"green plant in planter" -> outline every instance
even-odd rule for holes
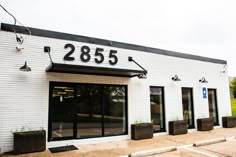
[[[169,121],[169,134],[171,135],[175,135],[186,134],[188,131],[188,124],[186,120],[180,120],[178,116],[176,119],[177,120]]]
[[[154,137],[153,136],[153,124],[149,122],[137,121],[135,121],[135,124],[131,124],[131,139],[136,140],[146,139]]]
[[[44,151],[46,148],[46,131],[44,130],[27,130],[27,132],[24,128],[19,131],[18,130],[14,132],[13,131],[14,141],[14,149],[13,153],[16,154],[30,153],[35,152]]]

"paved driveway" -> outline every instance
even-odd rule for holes
[[[172,146],[177,147],[176,151],[161,154],[152,156],[178,157],[203,157],[207,156],[214,157],[218,156],[221,157],[229,157],[236,156],[236,142],[235,138],[236,134],[236,128],[219,128],[211,131],[207,131],[203,132],[197,131],[190,132],[187,134],[174,136],[168,135],[164,135],[156,136],[152,139],[142,140],[134,141],[136,140],[127,140],[108,142],[102,142],[95,144],[88,144],[84,145],[72,143],[80,149],[73,151],[58,153],[52,153],[47,150],[43,152],[17,155],[17,157],[76,157],[116,157],[127,156],[129,154],[141,151],[163,148],[164,147],[168,147]],[[216,139],[218,138],[227,138],[229,139],[225,142],[203,146],[197,147],[192,146],[193,143],[206,140]],[[4,154],[3,157],[9,157],[15,155],[8,154]]]
[[[169,152],[161,154],[149,156],[146,157],[236,157],[236,139],[230,139],[225,142],[203,146],[198,147],[188,146],[183,146],[177,149],[177,151]]]

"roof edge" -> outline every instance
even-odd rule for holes
[[[132,44],[120,42],[109,40],[102,39],[77,35],[76,35],[65,33],[40,29],[28,27],[26,27],[30,29],[31,33],[31,35],[36,35],[34,36],[53,38],[58,39],[75,41],[93,44],[96,44],[105,46],[109,46],[113,47],[126,49],[140,51],[152,53],[162,55],[187,59],[190,59],[199,61],[215,63],[222,64],[227,64],[227,61],[218,59],[211,58],[200,56],[183,53],[166,50],[155,48],[143,46]],[[9,32],[14,32],[13,28],[13,26],[17,33],[28,34],[30,34],[29,33],[24,26],[13,25],[4,23],[1,23],[1,30]]]

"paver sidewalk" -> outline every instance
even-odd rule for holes
[[[130,154],[139,151],[154,149],[165,147],[174,146],[179,146],[192,144],[195,142],[213,139],[220,138],[227,138],[231,137],[236,136],[236,128],[218,128],[211,131],[207,131],[203,132],[197,131],[191,132],[187,134],[174,136],[168,135],[163,135],[157,136],[151,139],[134,141],[135,140],[126,140],[110,142],[103,142],[95,144],[78,145],[74,145],[79,148],[79,150],[67,152],[57,153],[52,154],[48,150],[43,152],[27,154],[19,155],[15,155],[21,157],[53,157],[57,156],[62,157],[112,157],[118,157]],[[3,157],[7,157],[14,156],[9,154],[4,154]]]

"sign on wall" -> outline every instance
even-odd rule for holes
[[[203,87],[202,89],[203,99],[206,99],[207,97],[207,91],[206,87]]]
[[[132,51],[128,50],[122,49],[106,46],[94,44],[70,41],[71,42],[67,42],[53,45],[53,51],[51,52],[52,58],[54,63],[58,63],[62,64],[73,65],[86,66],[108,68],[125,69],[140,70],[140,67],[139,67],[135,64],[129,61],[128,62],[128,57],[133,56]]]
[[[92,55],[94,60],[93,60],[96,64],[100,64],[104,62],[104,60],[108,58],[108,63],[111,65],[116,65],[118,62],[117,51],[115,50],[109,50],[109,57],[108,55],[105,59],[104,53],[103,55],[104,50],[105,49],[96,47],[94,52],[91,52],[91,48],[89,46],[83,45],[80,49],[80,55],[79,57],[82,62],[86,63],[92,60],[91,58]],[[75,51],[75,46],[72,44],[68,43],[63,47],[66,49],[70,48],[70,50],[65,55],[63,58],[64,60],[69,61],[74,61],[75,59],[75,57],[71,57],[71,56]]]

